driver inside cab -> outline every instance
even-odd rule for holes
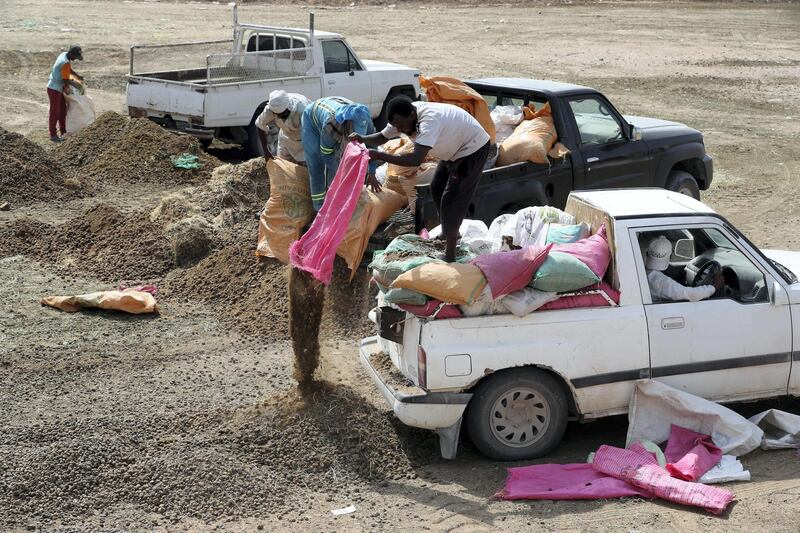
[[[646,252],[645,265],[649,287],[654,300],[669,301],[689,301],[694,302],[709,298],[722,289],[724,282],[721,270],[716,272],[710,284],[693,287],[687,287],[676,281],[663,272],[669,267],[669,262],[673,247],[671,242],[663,234],[650,241]]]

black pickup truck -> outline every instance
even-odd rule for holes
[[[547,165],[526,162],[485,170],[466,218],[483,220],[488,226],[497,215],[515,212],[524,207],[536,205],[550,205],[563,208],[570,192],[574,190],[631,187],[659,187],[683,193],[699,199],[699,191],[708,189],[712,181],[713,167],[712,158],[706,154],[702,133],[682,124],[656,119],[623,115],[597,90],[581,86],[556,82],[515,78],[489,78],[466,82],[486,99],[491,109],[498,105],[527,105],[533,102],[537,110],[549,101],[559,141],[571,151],[570,155]],[[416,229],[438,225],[438,215],[427,186],[419,186],[415,222]]]

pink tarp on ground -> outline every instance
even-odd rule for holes
[[[289,252],[291,265],[308,272],[318,280],[326,284],[330,282],[337,249],[345,235],[357,204],[366,173],[369,159],[367,151],[363,144],[352,142],[345,147],[336,175],[327,192],[323,206],[317,214],[308,232],[290,246]]]
[[[651,497],[647,492],[626,482],[595,471],[590,463],[582,464],[542,464],[508,469],[508,477],[504,488],[495,497],[510,500],[528,499],[533,500],[569,500],[617,498],[631,496]]]
[[[714,445],[710,437],[672,424],[670,432],[670,436],[665,451],[665,456],[668,462],[666,469],[674,477],[688,481],[695,481],[699,479],[709,470],[721,461],[722,454],[721,449]]]

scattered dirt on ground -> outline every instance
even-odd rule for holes
[[[297,268],[291,268],[289,278],[289,312],[290,332],[294,354],[294,370],[293,375],[301,387],[305,388],[312,381],[319,362],[320,351],[319,336],[325,297],[325,287],[310,274]]]
[[[203,183],[207,182],[214,168],[222,164],[216,158],[205,153],[197,140],[190,136],[170,133],[149,120],[126,117],[110,111],[102,114],[91,124],[84,129],[69,136],[55,151],[58,159],[89,187],[95,189],[114,184],[118,185],[126,183],[183,184]],[[185,153],[197,154],[200,165],[200,169],[187,169],[175,168],[170,158]]]
[[[24,204],[38,200],[61,200],[80,195],[74,183],[64,183],[71,178],[57,161],[52,158],[43,148],[18,133],[10,132],[0,127],[0,203],[8,201],[13,207],[17,204]]]

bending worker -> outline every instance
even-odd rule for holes
[[[305,108],[302,118],[302,139],[309,176],[312,202],[315,211],[319,211],[324,202],[327,191],[337,171],[343,150],[349,136],[353,133],[363,136],[374,133],[375,129],[367,107],[340,97],[326,97],[316,100]],[[374,192],[380,191],[381,187],[375,176],[376,162],[370,161],[366,182]]]
[[[301,134],[301,118],[305,108],[312,102],[302,94],[288,93],[282,90],[275,90],[270,93],[267,105],[255,121],[258,130],[258,134],[264,153],[265,159],[271,159],[273,155],[268,148],[267,133],[271,124],[275,124],[279,129],[277,152],[278,157],[297,163],[303,163],[305,159]]]
[[[645,266],[649,287],[653,298],[662,301],[689,301],[694,302],[709,298],[715,294],[723,285],[725,280],[719,272],[711,285],[705,285],[694,287],[686,287],[662,272],[669,267],[669,260],[672,253],[672,244],[665,236],[661,235],[651,240],[647,249]]]
[[[83,82],[83,77],[73,70],[72,63],[77,60],[83,60],[82,51],[80,45],[72,45],[67,52],[61,53],[57,58],[51,70],[47,90],[49,102],[49,127],[50,141],[61,143],[62,139],[58,134],[56,127],[59,126],[61,135],[66,134],[66,124],[67,104],[63,92],[69,92],[69,86],[73,86],[76,90],[81,90],[81,85],[70,77],[73,76]]]
[[[440,160],[431,183],[431,192],[439,214],[442,227],[442,233],[446,240],[446,261],[454,261],[460,226],[465,216],[490,153],[490,137],[477,120],[465,111],[454,105],[441,103],[415,102],[405,96],[397,96],[388,103],[387,112],[388,124],[381,132],[368,136],[352,135],[351,139],[360,140],[370,147],[376,147],[401,134],[407,134],[414,142],[414,150],[408,154],[394,155],[373,149],[369,151],[371,160],[385,161],[395,165],[409,167],[419,166],[428,154]]]

